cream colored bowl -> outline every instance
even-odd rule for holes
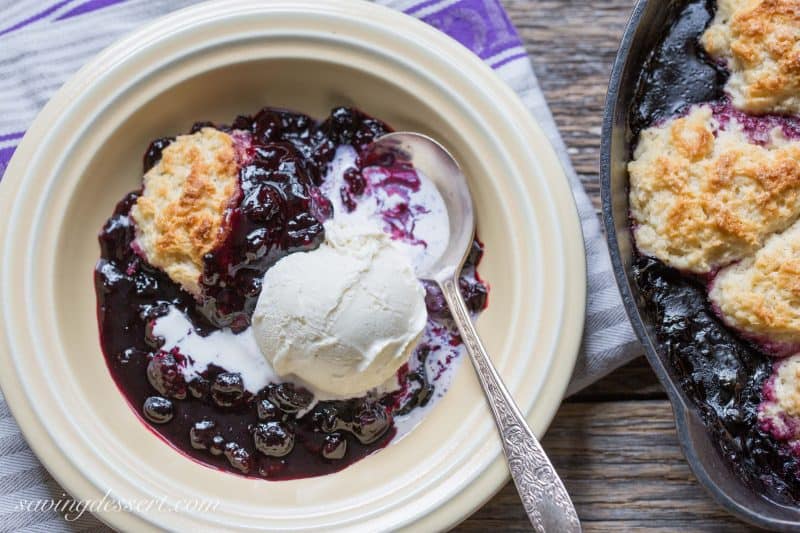
[[[581,337],[585,296],[585,267],[579,222],[565,176],[544,135],[515,94],[470,52],[425,24],[385,8],[356,1],[233,1],[203,4],[167,16],[110,47],[79,72],[45,107],[19,146],[0,187],[1,270],[0,385],[30,445],[57,480],[77,498],[100,500],[103,494],[130,503],[163,498],[167,506],[100,512],[99,518],[123,530],[163,527],[176,530],[234,528],[325,530],[336,528],[371,531],[402,528],[442,529],[457,523],[487,500],[508,478],[497,435],[472,368],[463,364],[451,390],[425,421],[407,437],[335,475],[287,482],[245,479],[197,464],[167,446],[138,420],[110,377],[99,347],[92,274],[99,252],[96,235],[118,199],[139,185],[142,152],[152,138],[184,131],[196,120],[230,121],[237,113],[252,113],[263,105],[284,106],[322,117],[335,105],[355,105],[401,129],[421,131],[443,141],[461,162],[470,181],[486,252],[481,272],[491,285],[490,308],[480,317],[479,328],[491,355],[538,436],[543,434],[559,404],[572,370]],[[198,498],[219,502],[214,513],[187,509],[180,502]]]

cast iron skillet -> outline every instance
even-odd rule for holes
[[[665,30],[673,24],[678,14],[691,0],[639,0],[627,27],[615,62],[608,92],[603,131],[601,158],[601,184],[604,222],[613,266],[622,298],[633,327],[645,349],[648,360],[668,393],[674,411],[679,439],[689,464],[699,481],[724,508],[738,517],[757,526],[780,531],[800,531],[800,508],[777,504],[754,492],[732,472],[703,422],[697,408],[681,388],[679,379],[666,358],[656,347],[653,322],[644,310],[644,303],[634,281],[632,267],[633,253],[628,214],[628,178],[626,166],[629,159],[636,126],[629,112],[634,100],[640,74],[647,58],[663,38]],[[685,95],[698,94],[710,89],[697,80],[698,86],[686,88]]]

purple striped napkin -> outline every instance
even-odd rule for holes
[[[574,392],[596,380],[641,352],[633,334],[617,292],[599,223],[590,201],[572,168],[563,142],[554,123],[519,36],[499,0],[376,0],[381,3],[416,17],[448,34],[468,48],[493,68],[519,95],[544,129],[558,153],[567,172],[579,211],[584,235],[588,266],[589,297],[582,352],[570,388]],[[0,0],[0,165],[0,180],[27,127],[54,92],[85,62],[120,36],[159,16],[196,2],[189,0]],[[80,531],[106,528],[88,513],[67,522],[57,504],[69,498],[42,467],[24,441],[0,392],[0,531]]]

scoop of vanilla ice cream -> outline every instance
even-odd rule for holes
[[[257,343],[277,374],[283,377],[292,375],[322,392],[341,397],[357,395],[386,383],[408,359],[423,332],[427,319],[424,290],[409,260],[382,231],[369,225],[345,224],[332,221],[325,224],[326,240],[316,251],[288,255],[267,271],[252,322]]]

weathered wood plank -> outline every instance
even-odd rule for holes
[[[729,516],[717,506],[697,483],[680,452],[669,404],[666,400],[563,404],[543,443],[573,498],[586,531],[632,531],[641,530],[680,531],[753,531],[749,527]],[[504,531],[523,531],[529,526],[513,487],[510,483],[487,505],[458,527],[457,531],[486,531],[494,527]]]
[[[608,79],[621,35],[635,0],[504,0],[510,16],[520,33],[529,52],[544,92],[549,101],[556,121],[570,151],[572,162],[594,200],[599,206],[599,188],[597,181],[600,135]]]

